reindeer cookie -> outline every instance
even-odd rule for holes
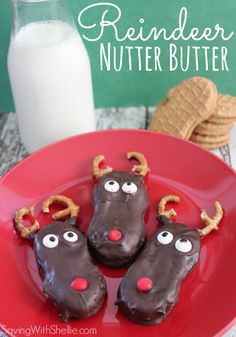
[[[147,191],[144,182],[144,177],[149,171],[145,157],[141,153],[135,152],[131,152],[127,154],[128,159],[135,158],[140,162],[140,165],[134,165],[132,173],[124,171],[113,171],[111,167],[99,168],[100,163],[104,160],[104,156],[100,155],[95,158],[93,162],[93,174],[98,179],[98,183],[95,188],[94,193],[94,216],[88,230],[88,237],[90,246],[96,258],[105,265],[113,267],[120,267],[131,263],[146,241],[146,230],[144,220],[144,215],[148,205],[148,200]]]
[[[70,317],[75,317],[81,319],[94,315],[102,306],[106,292],[106,285],[105,280],[99,270],[92,261],[87,248],[87,239],[76,227],[76,218],[79,212],[79,207],[74,204],[72,200],[64,196],[57,195],[50,198],[44,202],[42,208],[44,213],[49,212],[49,206],[55,201],[64,203],[68,205],[66,209],[58,212],[53,215],[53,222],[40,229],[37,221],[30,227],[25,227],[23,223],[23,217],[28,214],[34,215],[32,207],[24,207],[17,212],[15,218],[16,227],[22,238],[33,240],[36,259],[44,277],[43,286],[43,290],[51,299],[57,308],[62,319],[67,322]],[[70,214],[72,217],[64,222],[57,220]]]
[[[212,219],[202,210],[201,217],[206,226],[205,228],[194,230],[184,224],[172,222],[169,218],[177,213],[173,210],[165,211],[165,203],[171,201],[179,202],[179,197],[171,195],[165,197],[160,201],[158,209],[158,220],[163,225],[154,234],[136,260],[129,269],[122,281],[119,287],[117,301],[118,308],[123,313],[131,320],[141,324],[149,325],[161,323],[167,316],[178,300],[180,287],[185,278],[198,261],[200,249],[200,238],[217,229],[223,215],[223,211],[219,202],[215,202],[216,214]]]

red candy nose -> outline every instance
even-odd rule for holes
[[[108,239],[111,241],[117,241],[121,239],[122,235],[121,231],[120,231],[116,229],[111,229],[113,230],[109,231],[108,235]]]
[[[148,292],[153,287],[153,283],[151,279],[146,277],[142,278],[140,278],[137,282],[137,286],[138,290],[145,292]]]
[[[73,282],[72,280],[71,286],[74,290],[79,291],[83,291],[87,289],[89,284],[87,280],[83,278],[76,278]]]

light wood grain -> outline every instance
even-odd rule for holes
[[[0,175],[2,175],[28,155],[28,154],[21,142],[17,124],[16,114],[12,113],[7,114],[1,114],[0,117]],[[97,130],[127,128],[142,129],[146,129],[148,125],[155,108],[151,107],[147,108],[142,106],[140,107],[135,107],[116,109],[100,109],[96,110]],[[212,151],[235,169],[236,169],[236,126],[233,131],[229,145],[223,147]]]
[[[27,156],[28,154],[21,141],[18,128],[16,115],[13,112],[8,114],[0,114],[0,147],[1,151],[0,156],[0,175],[4,174],[12,167]],[[100,109],[96,110],[97,130],[126,128],[144,129],[146,125],[146,120],[147,110],[145,107],[133,108],[132,107],[127,109],[123,108],[119,109]]]

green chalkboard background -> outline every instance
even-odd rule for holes
[[[96,42],[85,42],[90,58],[92,66],[95,101],[97,107],[126,106],[153,105],[165,96],[166,91],[180,81],[193,75],[205,76],[214,80],[221,92],[236,95],[236,34],[228,41],[223,41],[219,38],[213,42],[202,41],[197,43],[193,41],[185,43],[181,41],[176,42],[177,45],[215,46],[226,46],[228,50],[227,62],[230,72],[221,71],[215,72],[202,70],[203,57],[200,58],[200,68],[197,72],[192,65],[187,72],[179,70],[172,72],[165,66],[162,72],[156,71],[138,71],[137,67],[132,71],[127,70],[127,58],[124,62],[124,67],[120,72],[112,71],[100,71],[99,43],[109,43],[118,47],[122,45],[114,40],[113,28],[109,27],[100,41]],[[188,10],[188,19],[187,30],[197,25],[201,30],[207,26],[212,27],[219,23],[224,28],[227,34],[236,30],[236,0],[230,0],[187,0],[119,0],[110,1],[119,6],[122,11],[122,17],[117,25],[120,34],[124,33],[129,26],[138,27],[140,18],[145,18],[145,31],[154,27],[167,27],[170,31],[177,27],[179,11],[184,5]],[[7,51],[10,37],[11,17],[10,0],[0,0],[0,112],[14,111],[14,107],[7,72]],[[121,43],[125,46],[160,46],[162,50],[162,57],[163,63],[167,62],[168,56],[167,42],[151,40],[147,42],[136,41],[132,43],[128,41]],[[89,0],[69,0],[70,7],[76,20],[80,11],[85,7],[96,2]],[[89,24],[93,24],[100,16],[104,9],[99,8],[91,12],[91,16],[87,18]],[[77,25],[81,34],[90,34],[84,29]]]

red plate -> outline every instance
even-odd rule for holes
[[[236,271],[235,267],[236,259],[236,223],[236,177],[235,172],[215,156],[195,145],[169,136],[146,131],[128,130],[117,130],[87,134],[62,141],[39,151],[22,162],[8,173],[0,182],[0,265],[1,271],[0,304],[0,326],[12,336],[20,336],[30,331],[32,336],[46,336],[57,335],[70,336],[76,333],[106,337],[155,336],[196,337],[221,336],[236,320]],[[61,193],[73,198],[81,206],[80,221],[82,231],[86,229],[92,217],[93,209],[91,201],[94,183],[91,174],[91,164],[95,155],[102,153],[106,156],[106,163],[118,170],[130,170],[133,164],[126,160],[126,152],[134,150],[143,152],[148,160],[151,172],[147,180],[150,203],[146,218],[149,237],[156,229],[155,210],[159,198],[165,194],[176,193],[181,196],[181,203],[176,206],[177,215],[176,220],[184,222],[194,228],[202,226],[200,215],[201,208],[206,208],[211,215],[214,211],[213,202],[218,199],[222,204],[225,214],[220,229],[202,240],[200,262],[194,270],[187,278],[182,286],[179,301],[165,321],[157,326],[140,326],[130,321],[120,314],[114,304],[119,283],[125,271],[124,269],[114,270],[102,267],[101,271],[105,274],[108,287],[108,299],[101,311],[94,317],[83,321],[71,320],[68,325],[61,322],[53,305],[41,291],[42,282],[38,273],[31,244],[19,239],[13,229],[12,219],[17,209],[26,204],[36,205],[37,214],[42,226],[50,221],[50,217],[40,214],[40,207],[43,200],[52,194]]]

